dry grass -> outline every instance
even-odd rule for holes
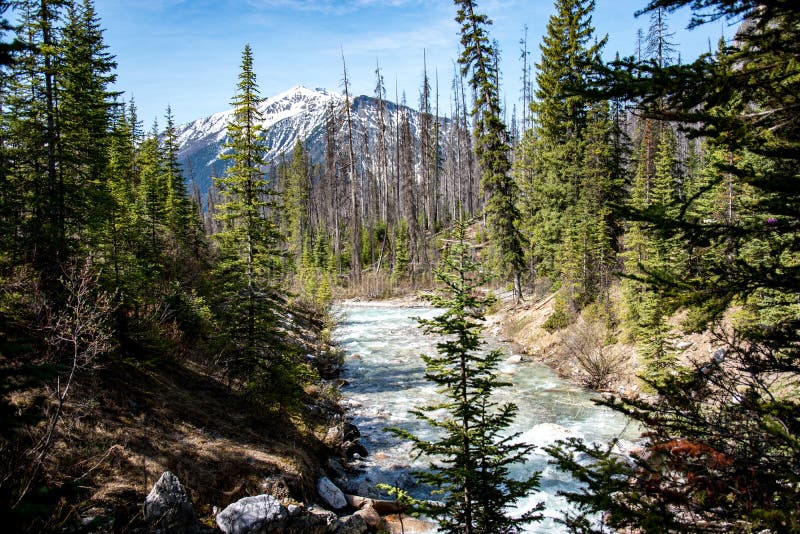
[[[581,351],[575,351],[575,330],[569,327],[551,332],[546,328],[546,322],[554,311],[557,299],[555,294],[549,293],[539,298],[533,297],[519,305],[509,301],[503,303],[498,312],[489,318],[489,331],[514,343],[526,354],[535,360],[547,365],[563,377],[582,385],[587,385],[587,373],[579,360],[585,356]],[[633,392],[638,390],[636,374],[638,370],[634,347],[621,343],[615,343],[608,345],[601,343],[603,355],[612,355],[615,368],[609,379],[596,384],[603,389],[612,389],[623,392]],[[586,323],[587,319],[580,316],[575,320]],[[597,347],[593,347],[589,352],[597,352]]]
[[[602,390],[628,395],[637,393],[643,388],[638,377],[641,367],[635,346],[624,341],[629,336],[619,328],[614,331],[605,330],[602,335],[606,340],[588,339],[598,336],[593,331],[599,318],[592,314],[580,313],[570,326],[549,333],[544,324],[554,311],[557,295],[550,293],[538,297],[534,296],[518,306],[509,300],[502,302],[497,313],[490,317],[488,323],[489,331],[514,343],[533,359],[546,364],[562,376],[582,385],[594,386]],[[686,312],[679,312],[668,320],[670,331],[667,336],[671,346],[678,356],[678,363],[690,367],[707,362],[719,344],[712,332],[687,333],[682,328]],[[607,375],[608,380],[587,380],[589,373],[580,359],[587,360],[590,367],[596,363],[612,366],[599,373]],[[618,288],[612,288],[610,299],[612,308],[621,304],[622,295]],[[722,328],[730,328],[731,317],[735,310],[726,313]],[[618,309],[604,310],[613,316],[621,315]]]
[[[66,482],[78,482],[82,496],[80,500],[63,502],[57,513],[61,521],[89,516],[104,515],[114,517],[114,531],[141,529],[141,504],[157,478],[166,470],[174,472],[189,492],[200,517],[210,521],[213,506],[221,508],[244,496],[268,492],[281,498],[303,501],[313,498],[317,472],[328,451],[321,441],[327,429],[325,417],[299,411],[293,412],[277,407],[269,413],[259,413],[239,395],[229,391],[225,384],[194,364],[169,362],[155,369],[123,362],[115,362],[96,372],[92,379],[81,383],[65,408],[54,447],[45,466],[48,483],[56,486]],[[29,399],[14,399],[20,404],[31,401],[38,393],[29,391]],[[304,402],[313,403],[316,399],[306,398]]]

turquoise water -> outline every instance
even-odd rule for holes
[[[434,317],[438,311],[429,307],[403,307],[390,305],[347,303],[338,308],[343,319],[334,336],[347,355],[343,377],[348,381],[342,389],[343,401],[353,422],[360,428],[363,442],[371,454],[361,462],[365,471],[351,482],[364,494],[378,482],[402,486],[418,497],[426,497],[429,489],[415,485],[410,470],[425,468],[427,460],[413,458],[410,444],[385,431],[386,426],[404,428],[423,438],[433,438],[432,431],[409,412],[438,398],[435,387],[425,380],[421,353],[435,353],[436,338],[423,334],[414,317]],[[519,362],[511,347],[487,336],[487,347],[503,347],[508,360],[500,366],[500,371],[513,386],[496,390],[498,402],[515,402],[520,409],[511,431],[522,433],[521,439],[538,447],[524,465],[518,466],[513,474],[517,477],[542,470],[541,489],[520,504],[520,511],[531,508],[538,502],[545,502],[545,521],[530,525],[527,532],[561,532],[567,529],[553,521],[567,505],[566,500],[556,494],[560,490],[571,490],[577,487],[570,477],[548,464],[548,457],[541,448],[567,436],[581,437],[588,441],[607,442],[616,437],[635,439],[636,434],[623,417],[592,402],[592,394],[561,379],[547,367],[538,363]]]

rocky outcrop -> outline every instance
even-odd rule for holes
[[[277,499],[269,495],[261,495],[242,499],[230,505],[217,515],[216,521],[221,531],[226,534],[264,534],[272,532],[279,532],[287,534],[358,534],[383,531],[386,523],[374,509],[365,506],[351,515],[339,517],[334,513],[317,506],[313,506],[307,509],[302,504],[292,504],[285,508]]]
[[[345,495],[349,506],[358,510],[353,514],[362,518],[372,532],[380,532],[386,530],[386,522],[381,515],[383,513],[396,513],[402,511],[402,507],[395,501],[386,501],[370,499],[358,496]]]
[[[291,517],[284,531],[287,534],[324,534],[336,532],[339,525],[339,519],[334,513],[319,507],[312,506],[307,510],[303,508],[300,514]]]
[[[160,533],[182,532],[193,533],[198,531],[198,524],[196,516],[191,500],[177,477],[172,473],[166,470],[160,477],[146,497],[143,508],[145,520],[150,527],[151,532]]]

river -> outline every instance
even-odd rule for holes
[[[433,436],[430,429],[409,412],[414,408],[424,405],[437,398],[436,388],[425,379],[420,353],[435,354],[435,337],[423,334],[414,317],[430,318],[440,312],[430,307],[404,307],[378,303],[345,303],[337,310],[343,317],[334,338],[347,355],[343,377],[347,383],[342,389],[342,402],[353,422],[361,429],[362,440],[370,455],[360,462],[364,472],[352,479],[350,490],[365,495],[372,493],[375,483],[384,482],[402,487],[417,497],[428,497],[426,488],[416,485],[410,472],[427,466],[424,459],[414,460],[410,444],[387,432],[385,427],[400,427],[428,440]],[[520,504],[520,510],[529,509],[538,502],[545,502],[545,520],[528,526],[526,532],[545,533],[567,531],[554,520],[567,505],[566,499],[557,495],[558,491],[576,489],[576,483],[567,475],[548,463],[548,455],[540,448],[568,436],[581,437],[588,441],[609,442],[613,437],[636,438],[624,417],[592,402],[592,394],[560,378],[544,365],[520,361],[512,348],[486,335],[487,347],[502,347],[508,357],[499,369],[513,386],[496,390],[497,400],[515,402],[520,409],[511,430],[522,433],[521,439],[538,447],[525,464],[511,472],[515,477],[542,470],[540,490]]]

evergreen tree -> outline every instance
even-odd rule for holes
[[[517,442],[518,434],[507,435],[507,430],[513,421],[518,408],[512,403],[499,405],[491,398],[495,389],[510,385],[499,379],[496,369],[502,357],[501,351],[481,351],[481,332],[485,309],[491,300],[481,297],[478,290],[486,281],[478,270],[473,251],[466,241],[466,226],[463,220],[456,223],[451,240],[443,253],[442,266],[434,275],[444,290],[428,299],[433,305],[444,310],[443,314],[431,320],[419,320],[425,332],[440,335],[445,339],[437,344],[438,356],[422,355],[426,368],[426,378],[437,385],[445,398],[439,403],[414,409],[415,416],[443,432],[438,440],[428,441],[403,430],[393,429],[395,433],[412,441],[416,450],[431,457],[430,471],[418,473],[419,479],[438,489],[443,495],[443,503],[418,503],[425,512],[438,520],[440,531],[452,533],[480,533],[485,534],[521,532],[522,525],[538,520],[542,505],[517,517],[509,516],[509,508],[533,491],[539,484],[539,473],[522,480],[515,480],[509,476],[509,466],[523,461],[532,450],[532,446]],[[447,413],[446,418],[431,417],[430,413],[444,409]]]
[[[108,214],[108,228],[107,233],[110,244],[108,255],[113,273],[113,284],[119,292],[118,297],[122,307],[135,307],[134,300],[137,295],[137,288],[142,285],[141,259],[139,253],[142,247],[142,235],[146,235],[147,229],[136,205],[137,195],[134,164],[136,153],[136,148],[131,125],[123,106],[119,106],[114,117],[109,147],[108,166],[106,172],[111,203],[111,208]],[[122,325],[118,325],[121,334],[126,328]]]
[[[520,218],[517,206],[517,187],[510,173],[511,167],[509,137],[501,117],[499,86],[499,74],[496,61],[498,51],[490,44],[486,28],[492,22],[487,16],[476,12],[476,3],[472,0],[454,0],[458,8],[456,20],[461,26],[461,44],[463,49],[459,60],[463,77],[471,73],[470,84],[475,94],[473,111],[476,145],[475,150],[481,169],[481,184],[488,197],[485,208],[493,242],[496,249],[500,265],[504,271],[510,274],[514,284],[514,293],[517,300],[522,298],[521,278],[524,267],[524,255],[521,236],[516,224]]]
[[[295,256],[306,253],[303,244],[303,235],[308,231],[308,205],[311,187],[308,156],[301,142],[298,140],[293,150],[287,174],[286,186],[284,193],[285,211],[287,218],[289,253]]]
[[[43,278],[45,292],[52,296],[56,296],[61,263],[68,257],[64,223],[63,187],[59,180],[57,161],[58,142],[57,119],[57,85],[59,54],[56,29],[63,13],[64,2],[60,0],[26,0],[15,5],[20,19],[18,34],[24,44],[6,80],[3,115],[6,144],[6,159],[15,163],[7,170],[6,180],[7,190],[5,201],[9,214],[4,216],[14,231],[7,235],[20,235],[25,237],[9,244],[20,260],[31,261]]]
[[[154,123],[152,130],[139,147],[137,159],[139,179],[137,201],[138,209],[147,226],[149,237],[149,247],[148,256],[153,258],[159,255],[162,248],[159,244],[166,221],[166,201],[168,193],[162,170],[162,157],[158,137],[158,125]]]
[[[5,14],[12,3],[10,0],[2,0],[0,3],[0,38],[4,39],[0,43],[0,68],[11,65],[14,59],[14,54],[22,50],[24,46],[23,41],[16,37],[11,41],[5,41],[5,32],[11,32],[16,28],[5,18]]]
[[[108,164],[108,147],[111,130],[111,116],[117,94],[110,91],[109,87],[117,79],[114,71],[116,64],[103,41],[103,34],[91,0],[83,0],[80,6],[70,3],[67,12],[67,19],[60,42],[59,75],[57,79],[58,110],[58,178],[66,239],[79,241],[85,249],[97,249],[105,239],[102,233],[107,227],[105,223],[111,201],[105,172]],[[78,244],[70,244],[69,249],[75,249]]]
[[[613,224],[608,206],[622,195],[619,170],[612,167],[614,152],[608,153],[612,131],[606,103],[592,105],[579,91],[587,84],[588,66],[597,59],[606,38],[596,42],[591,19],[594,3],[590,0],[556,0],[556,14],[550,17],[541,48],[542,55],[537,67],[535,99],[531,104],[533,130],[524,137],[516,172],[523,193],[520,205],[526,240],[530,245],[527,255],[535,276],[566,280],[569,299],[577,307],[591,300],[607,286],[610,261],[609,245],[614,241]]]
[[[179,244],[189,240],[192,224],[193,215],[182,169],[178,159],[179,146],[171,107],[167,106],[165,118],[166,122],[161,149],[162,159],[163,186],[166,192],[166,197],[164,206],[166,222]]]
[[[395,228],[394,253],[394,264],[392,274],[395,279],[403,279],[408,273],[410,261],[410,248],[409,227],[405,219],[401,219]]]
[[[262,139],[261,114],[258,108],[258,91],[251,47],[245,45],[237,89],[233,100],[234,114],[228,130],[227,152],[222,156],[231,162],[224,176],[216,181],[224,199],[218,210],[217,217],[223,228],[216,236],[219,247],[219,257],[216,273],[218,283],[220,319],[227,337],[225,363],[229,374],[245,380],[249,388],[262,388],[274,383],[282,363],[284,343],[278,331],[280,324],[280,312],[283,306],[281,293],[282,239],[269,212],[276,205],[271,199],[275,192],[268,190],[264,172],[266,150]]]
[[[677,202],[664,204],[665,197],[674,196],[674,183],[668,180],[670,141],[665,142],[656,161],[660,178],[650,191],[657,202],[627,214],[658,239],[647,259],[669,256],[675,238],[695,255],[690,270],[681,258],[641,276],[642,287],[687,308],[694,328],[712,327],[719,349],[709,358],[650,383],[657,395],[645,398],[604,400],[606,404],[644,425],[646,450],[630,466],[616,459],[610,451],[573,440],[567,448],[553,449],[558,462],[586,484],[586,490],[569,495],[580,510],[566,519],[577,531],[595,531],[586,515],[603,509],[605,522],[614,529],[634,528],[649,532],[680,531],[752,531],[793,532],[799,530],[800,408],[794,393],[800,381],[800,312],[797,305],[800,197],[796,94],[800,91],[796,58],[800,50],[800,9],[793,3],[760,3],[716,0],[700,3],[683,0],[653,0],[646,6],[648,11],[693,5],[695,25],[725,17],[745,18],[734,43],[716,58],[707,55],[688,65],[661,65],[632,59],[597,68],[599,97],[620,96],[639,100],[648,117],[686,122],[692,136],[704,137],[711,154],[699,190]],[[729,191],[731,217],[710,216],[706,192]],[[741,310],[723,324],[722,317],[733,305]]]

